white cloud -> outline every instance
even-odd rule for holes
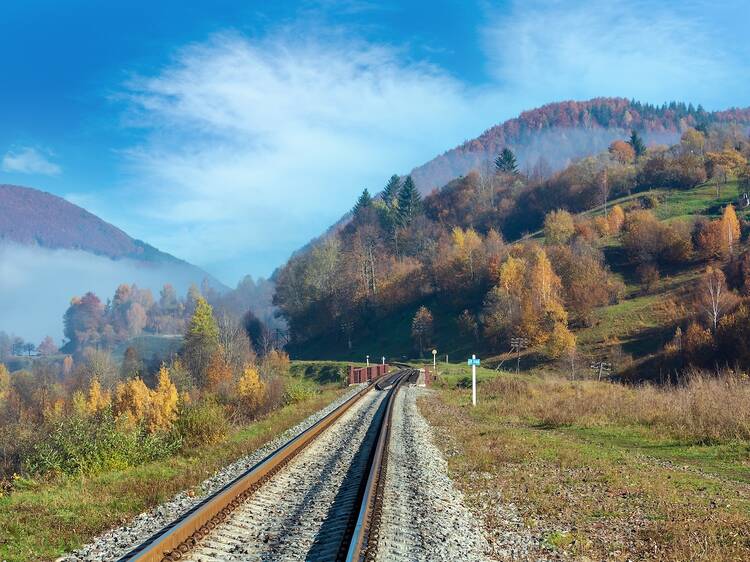
[[[20,147],[20,148],[8,151],[3,157],[1,165],[3,171],[30,174],[48,175],[52,176],[60,174],[62,170],[59,165],[52,162],[49,158],[50,154],[43,152],[32,147]]]
[[[727,36],[701,16],[723,8],[693,1],[675,5],[662,5],[652,2],[598,2],[595,7],[583,0],[543,2],[531,0],[515,2],[505,9],[491,14],[482,35],[489,71],[505,88],[517,95],[538,99],[542,92],[550,102],[565,99],[584,99],[596,96],[624,96],[657,103],[673,100],[694,101],[710,107],[722,108],[736,98],[736,90],[747,78],[745,67],[738,53],[736,37]]]
[[[143,200],[142,212],[153,219],[165,220],[172,227],[149,233],[148,240],[176,254],[202,264],[268,252],[269,246],[277,249],[273,263],[264,264],[265,273],[347,211],[364,186],[376,191],[392,173],[401,173],[485,128],[488,115],[460,82],[433,66],[403,62],[399,52],[387,47],[342,40],[299,39],[286,32],[264,41],[251,41],[237,35],[219,35],[208,42],[184,49],[173,63],[157,75],[129,83],[130,124],[150,130],[148,141],[126,153],[135,175],[131,188]],[[258,271],[251,262],[237,264],[238,271]]]

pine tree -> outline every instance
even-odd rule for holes
[[[636,160],[646,152],[646,147],[644,142],[636,130],[631,130],[631,136],[627,143],[632,147],[635,154]]]
[[[401,182],[399,176],[394,174],[392,175],[382,192],[382,199],[388,209],[393,209],[397,207],[399,193],[401,186]]]
[[[496,159],[495,164],[497,171],[501,173],[512,174],[517,174],[518,170],[516,158],[514,154],[507,146]]]
[[[372,204],[372,198],[367,188],[365,188],[353,207],[352,212],[353,216],[358,216],[360,212],[366,208],[370,207]]]
[[[398,203],[398,208],[399,222],[403,225],[410,223],[413,218],[421,211],[421,197],[412,180],[411,176],[407,176],[399,192]]]

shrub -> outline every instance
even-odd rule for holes
[[[175,431],[181,441],[183,449],[189,449],[198,447],[202,445],[217,443],[225,439],[229,431],[229,423],[226,417],[224,407],[214,401],[208,400],[199,404],[185,406],[180,413],[175,425]]]
[[[165,433],[150,434],[141,423],[135,427],[115,418],[110,408],[92,417],[71,416],[54,425],[46,438],[36,444],[25,463],[26,469],[32,474],[94,474],[110,470],[118,470],[167,456],[175,451],[179,446],[179,440],[173,435]]]
[[[304,380],[290,380],[287,384],[285,390],[285,402],[288,404],[294,404],[309,399],[318,393],[318,389],[314,384]]]

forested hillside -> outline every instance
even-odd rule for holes
[[[597,98],[583,102],[569,101],[550,104],[523,113],[518,117],[490,128],[477,138],[465,142],[459,146],[414,169],[411,174],[418,188],[425,194],[472,170],[481,170],[491,166],[498,153],[504,148],[510,148],[516,154],[520,171],[536,177],[545,177],[569,165],[573,160],[605,150],[612,141],[626,136],[636,128],[647,143],[673,144],[688,127],[704,130],[714,124],[750,124],[750,109],[735,109],[717,112],[707,112],[700,106],[674,102],[660,106],[655,106],[621,98]]]
[[[544,180],[523,174],[511,149],[499,150],[492,171],[473,172],[422,198],[411,179],[393,176],[378,199],[365,192],[355,204],[351,223],[290,260],[277,276],[276,302],[290,325],[292,355],[381,353],[415,356],[431,345],[459,354],[478,348],[501,354],[510,350],[511,337],[523,337],[528,343],[524,355],[536,361],[556,361],[561,365],[585,364],[588,358],[618,356],[617,373],[624,375],[640,364],[639,376],[652,376],[693,365],[750,360],[741,353],[727,353],[742,335],[746,265],[745,191],[750,190],[750,141],[741,122],[684,129],[677,144],[648,146],[637,130],[612,142],[606,150],[579,160]],[[628,345],[617,337],[636,339],[650,334],[650,345]],[[388,335],[376,336],[375,328],[389,325]]]

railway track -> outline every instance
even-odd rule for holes
[[[402,368],[370,385],[298,436],[288,442],[169,526],[119,560],[150,562],[154,561],[287,560],[351,561],[372,560],[378,543],[378,530],[388,446],[392,406],[399,387],[407,381],[416,379],[417,370]]]

